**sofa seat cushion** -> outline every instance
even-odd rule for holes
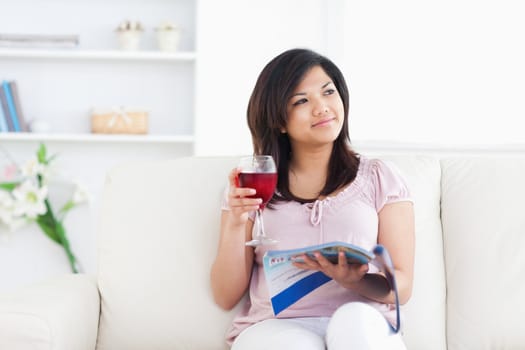
[[[0,349],[33,350],[93,350],[96,344],[99,313],[99,297],[94,277],[84,275],[76,275],[68,274],[20,289],[13,293],[0,295]]]

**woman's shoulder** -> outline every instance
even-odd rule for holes
[[[405,200],[412,201],[410,191],[407,183],[405,177],[395,163],[387,159],[373,158],[363,158],[363,168],[366,173],[367,182],[370,186],[370,190],[373,195],[376,208],[379,210],[386,204],[398,201],[403,201]]]
[[[360,155],[360,164],[359,171],[363,173],[363,175],[384,176],[388,176],[403,177],[398,167],[391,161],[386,159],[376,158],[370,158]]]

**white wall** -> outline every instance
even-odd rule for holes
[[[295,46],[305,45],[327,54],[343,69],[351,90],[350,128],[352,140],[363,141],[372,140],[455,145],[525,143],[521,119],[525,117],[525,20],[525,5],[520,0],[452,0],[432,1],[412,0],[286,1],[240,2],[233,0],[217,2],[203,0],[199,9],[201,16],[199,39],[200,84],[198,88],[197,125],[197,154],[237,154],[251,152],[250,139],[245,120],[245,107],[257,75],[267,61],[281,50]],[[232,7],[236,7],[235,15],[228,14]],[[216,41],[209,47],[209,41]]]
[[[352,134],[359,139],[385,139],[450,143],[504,143],[525,141],[521,126],[525,111],[523,99],[525,95],[525,6],[522,1],[508,0],[453,0],[431,1],[405,0],[396,1],[378,0],[374,1],[350,1],[345,3],[345,68],[351,84],[352,98]]]

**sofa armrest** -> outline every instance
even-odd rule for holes
[[[88,350],[94,350],[96,346],[100,305],[100,300],[97,286],[94,278],[87,275],[80,274],[78,275],[66,275],[24,288],[8,294],[0,294],[0,349],[17,349]]]

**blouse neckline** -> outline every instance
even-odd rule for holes
[[[348,184],[341,190],[334,195],[330,195],[322,199],[318,199],[314,201],[301,204],[309,207],[313,207],[316,203],[320,203],[327,204],[336,201],[340,198],[349,196],[361,190],[364,185],[366,181],[366,175],[369,171],[370,167],[370,160],[360,155],[360,160],[358,170],[356,176],[353,181]]]

